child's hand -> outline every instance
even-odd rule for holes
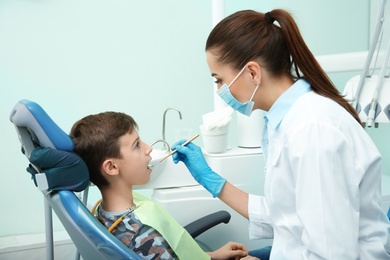
[[[246,247],[242,244],[234,242],[229,242],[217,250],[208,253],[213,260],[232,259],[242,259],[242,257],[246,257],[248,255],[248,251]],[[255,258],[244,258],[247,259],[257,259]]]
[[[259,258],[248,255],[248,256],[241,258],[239,259],[242,260],[262,260],[260,259]]]

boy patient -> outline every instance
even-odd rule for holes
[[[135,185],[143,185],[149,182],[151,170],[148,166],[151,160],[150,154],[153,148],[141,140],[137,132],[138,128],[137,124],[133,118],[127,114],[116,112],[106,112],[84,117],[73,125],[70,135],[74,142],[74,150],[86,163],[89,169],[91,182],[95,184],[101,192],[102,200],[97,209],[97,216],[100,222],[117,238],[138,255],[145,259],[187,259],[190,254],[192,259],[257,259],[248,256],[246,246],[231,241],[215,251],[204,253],[190,236],[163,208],[152,201],[145,198],[138,198],[131,188]],[[144,214],[148,212],[157,212],[158,215]],[[169,243],[171,241],[179,241],[179,245],[175,242]],[[149,210],[157,207],[157,211]],[[176,230],[180,230],[178,236]]]

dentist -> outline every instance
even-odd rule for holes
[[[381,155],[364,129],[357,113],[338,91],[322,69],[305,43],[294,20],[288,12],[277,9],[264,14],[249,10],[236,12],[222,20],[212,31],[207,39],[206,48],[207,63],[218,86],[218,94],[226,103],[239,112],[248,116],[255,108],[266,111],[262,143],[266,163],[264,196],[250,195],[234,186],[208,166],[200,148],[192,143],[182,147],[183,140],[171,147],[179,152],[172,156],[175,163],[182,161],[196,180],[214,196],[221,200],[249,220],[250,239],[274,238],[270,259],[390,259],[385,247],[389,234],[389,221],[381,208]],[[236,174],[245,175],[244,171]]]

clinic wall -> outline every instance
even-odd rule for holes
[[[193,133],[197,133],[202,115],[213,108],[212,83],[204,57],[204,44],[211,27],[211,2],[203,0],[183,0],[101,1],[91,0],[26,1],[1,0],[0,5],[0,113],[0,124],[2,128],[0,139],[1,176],[0,203],[2,207],[2,219],[0,226],[0,237],[21,234],[43,232],[43,206],[41,194],[34,188],[25,169],[28,164],[19,150],[19,144],[14,130],[8,119],[9,112],[18,100],[25,98],[37,101],[67,133],[76,120],[88,114],[109,110],[120,111],[131,114],[139,124],[141,138],[149,143],[162,137],[162,114],[167,107],[174,106],[180,109],[184,118],[180,120],[173,110],[167,114],[167,139],[171,143],[178,138],[177,130],[188,128]],[[309,46],[315,55],[359,51],[368,49],[369,1],[345,0],[316,1],[310,0],[295,1],[247,0],[239,1],[225,0],[225,14],[244,9],[253,9],[265,12],[274,8],[285,8],[293,13]],[[341,90],[347,79],[344,75],[332,75]],[[233,125],[229,140],[234,145],[235,130]],[[92,204],[98,195],[95,189],[92,193]],[[61,225],[55,221],[55,230],[62,230]],[[200,138],[197,143],[202,144]]]
[[[162,119],[164,110],[168,107],[175,106],[181,110],[183,119],[179,121],[179,116],[172,111],[167,114],[166,136],[172,144],[176,128],[190,128],[195,132],[200,124],[200,115],[212,109],[212,81],[205,62],[204,47],[205,39],[211,28],[211,5],[205,1],[183,1],[179,0],[155,1],[147,0],[137,1],[55,0],[24,1],[2,0],[0,4],[0,124],[2,129],[0,139],[1,177],[0,202],[1,208],[0,237],[17,234],[43,232],[43,209],[42,196],[35,188],[25,170],[27,165],[25,157],[21,154],[15,131],[8,118],[12,108],[18,100],[26,98],[38,102],[67,133],[75,121],[89,114],[110,110],[124,112],[133,116],[138,123],[141,138],[148,143],[162,138]],[[58,223],[54,224],[55,231],[62,228]]]

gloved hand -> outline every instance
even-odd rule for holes
[[[196,181],[209,191],[214,197],[218,197],[227,179],[225,179],[213,171],[209,166],[206,161],[200,148],[196,145],[192,143],[187,144],[186,146],[181,146],[186,140],[181,140],[173,145],[171,148],[172,150],[176,149],[178,151],[172,155],[174,163],[177,164],[180,160],[184,163]]]

